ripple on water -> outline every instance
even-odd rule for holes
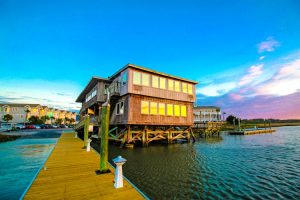
[[[110,159],[120,154],[129,161],[124,165],[125,175],[145,193],[150,197],[154,199],[300,199],[300,148],[300,127],[281,127],[273,134],[242,136],[235,136],[223,135],[222,139],[214,140],[210,139],[206,140],[200,140],[193,144],[177,144],[166,146],[150,146],[147,148],[136,148],[132,150],[128,150],[120,149],[114,146],[110,146]]]

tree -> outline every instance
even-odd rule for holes
[[[43,124],[43,122],[40,118],[39,120],[39,117],[35,116],[31,116],[30,118],[29,116],[28,122],[29,120],[30,124]]]
[[[70,122],[70,119],[67,117],[66,116],[64,120],[65,124],[69,124],[67,123]]]
[[[237,123],[238,125],[238,118],[237,117],[233,115],[229,115],[226,119],[227,122],[231,124],[234,124],[234,120],[236,125]]]
[[[27,119],[28,121],[28,118],[30,111],[31,110],[27,109],[25,111],[26,113],[24,122],[25,124]]]
[[[13,118],[13,116],[9,114],[7,114],[3,116],[3,120],[7,122],[12,120]]]
[[[40,119],[43,123],[44,125],[46,121],[50,119],[49,116],[45,115],[46,116],[42,116]]]
[[[53,120],[55,120],[55,117],[53,116],[50,117],[51,124],[52,126]]]
[[[60,124],[58,125],[62,124],[62,121],[64,121],[60,118],[56,120],[56,124]]]
[[[70,124],[74,124],[75,120],[72,118],[70,118]]]

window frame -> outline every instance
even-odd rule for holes
[[[143,100],[141,100],[141,114],[144,115],[149,115],[150,111],[150,107],[149,109],[150,105],[149,101]],[[148,104],[147,109],[148,107],[147,111],[148,109],[148,113],[144,113],[142,112],[143,110],[143,102]]]
[[[159,76],[153,75],[151,77],[151,86],[154,88],[160,88],[159,80]],[[157,86],[158,87],[154,86],[154,77],[156,79],[157,77]]]
[[[156,102],[150,101],[149,106],[149,114],[152,115],[157,115],[158,113],[158,103]],[[152,104],[156,104],[155,108],[156,106],[156,112],[154,113],[152,113]]]
[[[141,82],[142,78],[141,75],[142,73],[138,71],[133,71],[133,82],[132,80],[133,85],[141,85],[141,84],[142,80]],[[139,74],[139,83],[135,82],[135,74]]]

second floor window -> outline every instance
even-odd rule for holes
[[[118,103],[117,102],[117,107],[116,114],[119,115],[124,114],[124,102],[123,101]]]
[[[159,88],[159,77],[157,76],[152,76],[152,87],[157,88]]]
[[[140,85],[141,85],[141,73],[139,72],[135,72],[134,70],[133,75],[133,84]]]

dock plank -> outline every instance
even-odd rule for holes
[[[82,149],[83,143],[80,139],[74,138],[74,134],[68,133],[63,133],[59,139],[54,149],[33,183],[25,195],[24,199],[145,199],[128,181],[124,180],[124,188],[115,189],[113,185],[114,176],[112,167],[111,169],[112,173],[96,175],[95,171],[99,168],[99,155],[93,151],[88,152],[84,149]]]

